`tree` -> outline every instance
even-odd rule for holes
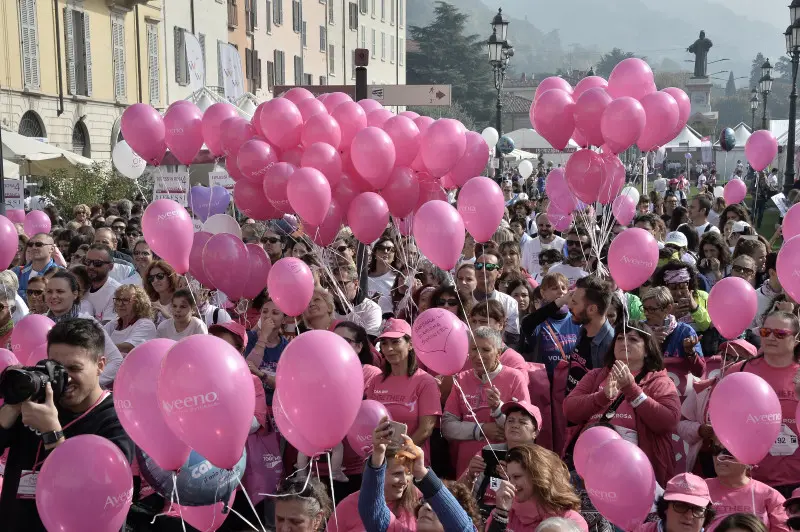
[[[791,83],[792,68],[791,61],[786,55],[780,57],[775,65],[776,77],[782,78],[787,80]]]
[[[623,52],[620,48],[615,48],[610,52],[605,54],[599,61],[595,70],[596,74],[605,78],[608,78],[615,66],[624,60],[636,56],[631,52]]]
[[[449,118],[458,120],[464,125],[467,130],[476,131],[476,126],[474,120],[463,106],[457,102],[453,102],[451,106],[409,106],[406,110],[415,112],[420,115],[427,116],[435,119],[444,118]]]
[[[677,72],[661,71],[659,70],[654,73],[654,79],[657,89],[661,90],[668,87],[675,87],[685,90],[687,82],[691,73],[684,71]]]
[[[42,179],[40,186],[40,193],[52,201],[61,213],[71,212],[77,204],[100,204],[107,201],[115,201],[121,198],[132,198],[136,196],[138,191],[136,181],[127,178],[117,173],[107,164],[96,163],[90,167],[78,167],[68,170],[57,170]],[[144,185],[145,191],[152,188],[152,182]]]
[[[754,88],[758,89],[758,83],[762,76],[761,68],[766,59],[763,54],[759,52],[752,62],[751,67],[750,82],[749,86],[751,90]]]
[[[416,43],[417,49],[407,54],[407,84],[450,84],[452,88],[452,99],[463,107],[478,123],[487,123],[491,118],[491,107],[493,96],[492,73],[486,59],[485,41],[477,35],[465,35],[464,30],[469,17],[450,4],[440,1],[434,7],[434,20],[425,27],[414,26],[410,28],[410,39]]]
[[[736,87],[734,79],[734,75],[733,71],[730,71],[728,80],[726,86],[725,93],[726,97],[732,97],[736,95]]]

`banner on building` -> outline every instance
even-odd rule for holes
[[[701,138],[701,155],[703,164],[708,164],[712,163],[713,159],[713,146],[710,137],[706,136]]]
[[[244,83],[241,58],[238,51],[233,45],[220,42],[219,46],[222,77],[222,84],[225,98],[232,103],[236,101],[244,92]]]
[[[188,171],[175,173],[164,172],[155,178],[154,195],[153,201],[160,199],[170,199],[177,202],[183,206],[188,208],[188,193],[190,186],[190,177]]]
[[[24,204],[23,181],[15,179],[4,179],[5,207],[8,210],[24,210]]]
[[[220,186],[225,188],[229,193],[233,194],[234,187],[236,182],[231,178],[227,172],[223,170],[209,172],[209,187]]]
[[[189,75],[190,88],[193,92],[202,88],[205,84],[205,68],[202,48],[198,39],[192,34],[185,32],[184,35],[185,49]]]

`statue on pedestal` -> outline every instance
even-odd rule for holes
[[[705,32],[701,31],[698,38],[691,46],[687,48],[687,51],[695,55],[695,64],[693,78],[707,78],[707,68],[708,52],[713,45],[712,41],[705,36]]]

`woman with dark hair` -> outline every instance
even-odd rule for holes
[[[373,246],[368,267],[368,297],[380,305],[382,314],[393,313],[391,293],[391,288],[394,283],[400,264],[397,255],[397,244],[390,238],[382,237]]]
[[[380,373],[381,360],[376,351],[373,350],[366,330],[361,326],[353,322],[346,321],[336,323],[333,331],[347,341],[359,357],[362,367],[367,366],[375,369],[375,374]],[[367,379],[367,375],[365,373],[365,383]]]
[[[612,296],[610,305],[606,312],[606,317],[608,321],[614,328],[623,323],[623,318],[625,311],[622,301],[615,292]]]
[[[682,224],[689,223],[690,219],[688,212],[686,208],[682,206],[677,206],[673,211],[670,219],[669,226],[669,231],[676,231],[678,227]]]
[[[693,259],[696,259],[698,249],[699,239],[696,230],[688,224],[681,224],[675,230],[679,232],[686,236],[687,241],[687,245],[686,247],[688,251],[692,256]]]
[[[471,309],[471,301],[464,302],[459,299],[459,295],[455,287],[451,285],[441,285],[433,293],[431,298],[432,308],[444,308],[459,317],[466,324],[468,314]]]
[[[276,530],[290,530],[294,532],[321,532],[326,529],[326,523],[333,510],[333,505],[324,485],[317,478],[300,479],[290,476],[282,481],[274,498],[275,512],[275,524]]]
[[[766,532],[768,530],[764,524],[756,515],[749,513],[735,513],[729,515],[720,521],[713,530],[716,532]],[[789,526],[785,526],[779,530],[791,530]]]
[[[707,310],[708,300],[708,293],[698,289],[697,271],[691,266],[679,261],[671,260],[655,272],[653,279],[653,286],[666,286],[670,291],[675,303],[674,314],[678,321],[689,324],[698,332],[706,331],[711,325],[711,320]]]
[[[749,225],[752,225],[749,214],[747,212],[744,206],[740,204],[735,204],[726,206],[720,215],[719,226],[720,231],[722,232],[726,224],[729,220],[734,221],[742,221]]]
[[[173,295],[178,288],[178,276],[174,268],[165,261],[161,260],[151,261],[142,275],[143,287],[153,303],[153,320],[157,328],[163,322],[172,318],[172,301]]]
[[[599,423],[613,428],[626,440],[639,446],[652,463],[657,481],[663,486],[672,475],[674,467],[671,435],[677,427],[680,417],[680,400],[676,387],[664,368],[661,352],[651,328],[643,323],[638,323],[636,328],[628,327],[618,327],[611,347],[606,354],[604,367],[591,370],[581,379],[576,387],[564,401],[563,407],[566,420],[578,426],[567,438],[573,442],[585,428]]]
[[[709,231],[704,234],[699,243],[699,253],[700,259],[698,263],[698,269],[702,273],[711,281],[716,282],[723,278],[727,273],[730,265],[730,251],[727,245],[723,240],[721,233]]]
[[[531,312],[535,310],[534,301],[534,290],[529,282],[525,280],[518,280],[510,283],[506,288],[505,292],[513,298],[517,303],[519,313],[520,321]]]
[[[456,272],[456,288],[461,296],[461,301],[474,301],[474,291],[477,285],[476,270],[473,262],[471,263],[462,263],[458,268]]]
[[[666,486],[663,496],[657,500],[656,506],[658,521],[648,522],[634,529],[634,532],[703,532],[713,520],[716,514],[706,483],[703,479],[695,475],[687,473],[682,473],[670,479]]]

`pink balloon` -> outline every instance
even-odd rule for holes
[[[347,440],[350,446],[360,457],[365,458],[372,453],[372,434],[375,428],[384,417],[391,419],[391,417],[385,406],[380,402],[372,400],[363,400],[360,407],[355,420],[347,433]]]
[[[537,102],[540,97],[546,92],[554,89],[563,91],[569,95],[573,95],[573,87],[564,79],[557,76],[552,76],[542,80],[537,87],[534,97],[534,102]]]
[[[311,145],[307,147],[301,159],[301,166],[304,168],[313,168],[321,172],[328,180],[330,187],[335,187],[338,183],[341,177],[342,171],[342,160],[338,151],[332,146],[328,144],[319,142]],[[347,104],[342,104],[340,108],[345,106]]]
[[[609,269],[612,277],[620,289],[627,291],[637,288],[650,278],[655,271],[659,257],[659,249],[655,238],[646,230],[638,228],[627,228],[614,239],[610,246],[608,256]]]
[[[328,246],[334,242],[341,228],[344,216],[346,211],[339,204],[336,199],[332,199],[328,212],[322,223],[318,226],[307,226],[304,231],[317,245],[324,247]]]
[[[563,151],[567,145],[575,128],[574,117],[575,102],[570,94],[560,89],[552,89],[545,92],[536,100],[529,113],[535,129],[556,150]]]
[[[637,142],[638,147],[644,152],[654,151],[674,138],[672,134],[678,124],[680,113],[679,105],[670,94],[662,91],[656,91],[642,97],[640,102],[645,111],[646,119],[645,126]]]
[[[414,217],[413,233],[420,251],[425,256],[434,264],[444,270],[451,270],[457,264],[462,252],[465,238],[465,227],[464,222],[458,212],[445,201],[437,200],[432,200],[421,206]]]
[[[413,162],[419,152],[421,140],[421,135],[417,126],[410,118],[398,115],[390,118],[383,124],[383,129],[391,139],[395,147],[396,155],[396,160],[395,164],[398,166],[408,166]]]
[[[643,132],[646,121],[646,113],[641,103],[633,98],[629,97],[620,97],[610,103],[603,114],[601,121],[601,128],[605,143],[613,153],[619,153],[627,149],[637,141]]]
[[[605,163],[602,157],[592,150],[584,149],[574,153],[567,162],[565,170],[567,185],[574,196],[585,203],[594,203],[598,199],[602,185],[605,180]]]
[[[681,89],[674,87],[669,87],[661,90],[674,98],[679,108],[679,120],[672,132],[669,140],[676,138],[684,128],[691,114],[691,102],[687,94]]]
[[[421,134],[424,134],[427,130],[435,121],[434,119],[428,116],[420,116],[414,119],[414,121],[420,131]]]
[[[602,445],[609,441],[622,439],[618,432],[608,427],[596,425],[589,428],[580,434],[575,444],[573,454],[573,459],[576,471],[581,477],[585,476],[591,454]]]
[[[47,341],[34,348],[28,355],[27,358],[20,361],[23,365],[28,366],[33,366],[44,360],[48,359],[48,348]]]
[[[438,178],[450,171],[464,154],[466,150],[466,130],[461,122],[451,119],[443,118],[434,122],[422,135],[420,153],[423,161],[430,174]]]
[[[168,351],[176,344],[173,340],[158,338],[146,342],[134,348],[125,358],[117,373],[114,384],[114,403],[121,425],[139,447],[152,457],[161,468],[167,471],[178,471],[188,459],[191,449],[177,437],[167,425],[161,412],[157,396],[158,378],[162,362]]]
[[[246,216],[259,221],[283,218],[283,212],[276,208],[265,196],[262,186],[249,180],[243,180],[236,183],[234,187],[234,202],[238,209],[243,212]]]
[[[222,131],[220,126],[226,119],[239,116],[235,107],[229,103],[223,102],[212,104],[204,113],[202,120],[202,131],[205,144],[211,154],[216,157],[223,156],[222,141]]]
[[[212,505],[198,506],[190,506],[178,505],[178,512],[181,518],[194,528],[201,532],[214,532],[219,529],[231,513],[230,511],[226,511],[226,503],[221,501]],[[235,496],[235,491],[227,503],[227,508],[232,507]]]
[[[368,126],[382,128],[387,120],[396,115],[389,110],[384,108],[380,108],[375,110],[367,112]]]
[[[242,270],[247,268],[248,254],[247,248],[241,239],[234,235],[227,233],[220,233],[212,236],[207,242],[202,253],[203,267],[208,278],[216,288],[226,294],[229,300],[236,301],[242,298],[244,286],[246,279],[242,279]]]
[[[299,146],[298,147],[292,148],[282,153],[280,160],[283,162],[289,163],[296,167],[300,167],[302,156],[304,149]]]
[[[360,362],[352,347],[337,334],[324,330],[313,330],[304,333],[293,340],[282,353],[276,370],[276,387],[279,391],[281,404],[289,420],[299,433],[320,452],[337,445],[345,436],[355,420],[359,410],[364,392],[363,375]]]
[[[150,165],[159,166],[167,150],[166,139],[166,128],[161,114],[151,106],[143,103],[136,103],[126,108],[122,115],[120,126],[122,133],[132,150],[145,160]]]
[[[353,199],[359,194],[364,191],[360,186],[353,176],[347,174],[343,174],[337,186],[333,192],[333,200],[335,200],[343,210],[345,213]]]
[[[255,404],[255,394],[251,375],[243,356],[224,340],[210,335],[192,335],[181,340],[169,350],[161,365],[157,395],[165,421],[171,430],[185,443],[219,468],[230,469],[240,461],[252,421]]]
[[[0,374],[4,370],[9,366],[14,365],[19,365],[20,363],[16,356],[10,350],[0,348]]]
[[[652,466],[647,456],[639,447],[623,439],[613,439],[606,442],[592,452],[585,466],[584,482],[591,501],[602,515],[624,530],[632,530],[641,524],[649,513],[655,498],[656,482]]]
[[[6,212],[6,216],[11,222],[16,223],[24,223],[26,212],[22,209],[8,209]]]
[[[601,129],[601,120],[603,113],[612,100],[611,96],[606,92],[605,88],[599,87],[590,88],[581,94],[575,101],[575,105],[573,113],[575,129],[583,135],[587,144],[597,146],[602,145],[604,141]]]
[[[795,203],[788,211],[782,222],[781,229],[782,227],[782,235],[785,242],[787,242],[794,237],[800,234],[800,208]]]
[[[636,204],[630,196],[626,195],[620,195],[613,200],[612,207],[612,213],[620,224],[626,226],[630,224],[636,213]]]
[[[389,221],[389,211],[387,203],[381,196],[374,192],[363,192],[354,198],[350,204],[347,213],[347,217],[348,223],[352,230],[354,236],[361,242],[368,245],[377,240],[386,228]]]
[[[416,206],[419,199],[420,189],[420,183],[414,171],[409,168],[397,166],[393,169],[390,175],[388,183],[381,191],[381,195],[387,203],[389,211],[392,216],[401,218],[410,214]]]
[[[296,170],[296,168],[293,164],[285,162],[280,162],[268,168],[264,176],[263,188],[264,194],[274,207],[283,212],[291,212],[292,210],[289,204],[287,192],[287,187],[289,180]]]
[[[458,211],[462,218],[467,231],[472,235],[476,242],[489,242],[499,226],[505,212],[505,202],[501,188],[495,181],[486,177],[478,176],[468,180],[461,190],[458,197]]]
[[[743,371],[727,374],[713,389],[709,402],[708,415],[711,420],[715,435],[737,460],[743,464],[756,465],[765,457],[776,440],[781,430],[783,415],[780,401],[774,389],[764,379],[753,373]]]
[[[562,168],[554,168],[547,176],[545,183],[545,190],[547,195],[550,199],[551,205],[557,206],[560,211],[565,214],[569,214],[577,208],[577,201],[570,189],[567,183],[565,170]]]
[[[295,171],[287,185],[287,194],[290,204],[295,212],[307,223],[313,225],[318,225],[324,220],[331,202],[331,186],[323,174],[314,168],[302,168]]]
[[[294,87],[279,96],[282,98],[288,100],[297,105],[301,102],[312,99],[316,101],[313,94],[309,90],[302,87]]]
[[[778,145],[775,137],[769,130],[760,130],[753,133],[746,142],[745,147],[745,154],[750,165],[757,171],[761,171],[765,169],[772,163],[778,152]]]
[[[339,125],[333,117],[327,114],[319,113],[308,118],[303,129],[301,137],[301,143],[305,148],[317,142],[323,142],[329,144],[338,150],[340,146],[342,138],[342,133]]]
[[[340,128],[342,137],[339,148],[344,150],[349,149],[356,134],[363,129],[367,127],[367,117],[366,113],[362,107],[353,101],[346,101],[336,106],[331,113],[332,118],[337,122]]]
[[[334,110],[341,104],[348,102],[352,102],[352,98],[345,93],[341,92],[336,92],[332,93],[329,93],[323,102],[329,113],[333,113]]]
[[[43,315],[32,314],[28,314],[17,323],[13,327],[10,338],[10,349],[19,360],[27,360],[31,352],[40,345],[47,342],[47,334],[55,324],[51,319]]]
[[[278,158],[274,150],[270,144],[259,139],[253,139],[245,142],[238,150],[236,157],[236,165],[245,177],[259,185],[263,182],[265,174],[269,167],[277,163]]]
[[[230,177],[236,182],[248,179],[241,171],[239,168],[235,157],[230,157],[232,158],[227,158],[224,162],[225,167]]]
[[[295,317],[301,315],[308,306],[312,298],[314,289],[314,278],[310,269],[302,260],[291,257],[286,257],[277,261],[271,268],[267,285],[268,292],[278,308],[287,315]]]
[[[417,113],[412,111],[404,111],[400,113],[399,112],[398,116],[401,116],[414,120],[420,117],[421,116]]]
[[[248,256],[249,274],[246,282],[243,288],[243,297],[250,299],[257,297],[263,291],[267,284],[268,277],[272,266],[271,262],[266,252],[262,246],[258,244],[246,244]]]
[[[79,435],[68,438],[46,458],[37,479],[35,497],[37,510],[46,529],[55,531],[74,532],[90,530],[108,532],[121,529],[125,523],[131,505],[133,493],[133,478],[130,466],[124,454],[111,440],[95,435]]]
[[[547,212],[548,217],[554,228],[558,231],[565,232],[570,228],[573,222],[573,217],[571,213],[567,213],[559,210],[555,204],[551,202],[548,207]]]
[[[23,227],[26,235],[30,237],[40,233],[49,233],[51,229],[51,221],[47,214],[43,211],[37,210],[33,210],[27,213]]]
[[[796,275],[796,272],[800,271],[800,238],[794,237],[783,243],[778,253],[776,269],[780,283],[785,292],[791,296],[793,300],[798,301],[800,297],[800,276]]]
[[[617,156],[611,155],[603,157],[605,176],[599,191],[598,201],[605,205],[612,202],[619,194],[625,183],[626,174],[625,167]]]
[[[582,78],[576,85],[572,94],[574,100],[577,101],[581,95],[590,89],[595,88],[601,88],[605,90],[608,85],[607,81],[603,78],[599,76],[587,76],[589,77]]]
[[[431,308],[421,313],[414,322],[412,329],[412,342],[415,347],[415,352],[421,361],[429,368],[437,374],[444,375],[454,375],[462,370],[466,362],[469,351],[469,337],[466,324],[459,319],[456,315],[443,308]]]
[[[256,134],[255,128],[251,124],[251,123],[243,118],[237,116],[224,120],[220,126],[222,133],[222,144],[223,154],[227,157],[235,156],[244,143],[254,138]]]
[[[304,118],[297,106],[291,100],[284,98],[274,98],[259,105],[263,110],[260,117],[260,124],[263,134],[270,143],[282,150],[287,150],[298,145],[303,131]]]
[[[17,230],[13,222],[4,216],[0,216],[0,267],[7,269],[16,255],[18,250],[19,240]]]
[[[417,174],[420,181],[420,192],[417,204],[417,210],[425,204],[432,201],[443,201],[447,202],[447,197],[438,181],[425,181],[421,178],[423,174]]]
[[[577,129],[575,129],[572,135],[572,139],[579,147],[583,148],[587,148],[591,146],[591,145],[583,134]]]
[[[166,112],[168,112],[177,107],[178,107],[186,105],[190,106],[195,105],[194,103],[188,100],[178,100],[169,105]]]
[[[464,154],[449,172],[455,186],[462,186],[473,177],[481,175],[487,165],[489,158],[489,149],[487,143],[479,133],[469,130],[466,134],[466,148]]]
[[[365,100],[360,100],[356,103],[361,106],[364,111],[368,114],[372,111],[379,109],[383,109],[383,107],[378,101],[370,99],[363,99]]]
[[[308,456],[313,456],[319,452],[316,445],[310,442],[303,436],[289,419],[287,413],[280,400],[279,393],[275,392],[273,400],[273,413],[276,425],[281,435],[296,449],[300,452]]]
[[[709,293],[708,302],[708,311],[714,325],[722,336],[730,340],[736,339],[749,327],[755,317],[758,306],[757,295],[752,285],[743,279],[736,277],[726,277],[716,283]]]
[[[740,179],[733,178],[725,186],[723,190],[723,196],[727,205],[731,205],[742,202],[745,198],[747,194],[747,188],[745,183]]]
[[[322,102],[313,98],[303,100],[296,105],[301,114],[304,123],[313,115],[322,113],[327,114],[327,110]]]
[[[210,289],[215,289],[214,285],[210,281],[203,268],[202,255],[205,245],[212,235],[211,233],[202,231],[194,233],[192,246],[189,258],[189,274],[204,286]]]
[[[649,93],[657,91],[652,70],[646,62],[638,58],[629,58],[622,61],[613,69],[608,81],[608,91],[611,96],[616,99],[623,97],[629,97],[639,100]]]
[[[190,165],[201,149],[203,144],[202,119],[204,113],[194,104],[188,101],[187,104],[169,108],[163,119],[165,127],[165,143],[181,164]]]
[[[191,218],[186,210],[175,201],[167,199],[160,199],[151,203],[146,207],[142,219],[143,236],[153,252],[159,256],[174,268],[178,274],[184,275],[189,270],[189,256],[192,246],[194,236],[194,226]]]
[[[352,143],[351,157],[353,165],[361,176],[377,189],[383,188],[387,183],[391,170],[395,166],[396,156],[396,150],[391,138],[386,132],[375,127],[367,127],[357,133]]]

